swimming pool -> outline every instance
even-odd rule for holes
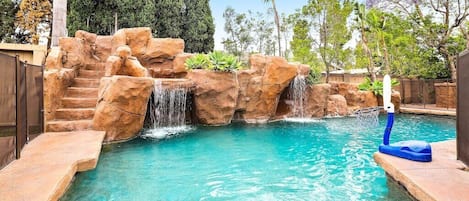
[[[381,142],[386,116],[380,115],[380,127],[366,130],[358,130],[355,118],[326,119],[307,123],[277,122],[261,125],[234,124],[223,127],[198,127],[185,135],[161,141],[138,139],[125,143],[104,146],[98,166],[95,170],[79,174],[62,200],[84,200],[88,201],[109,200],[329,200],[406,200],[410,198],[387,184],[384,171],[374,163],[372,156]],[[424,140],[432,142],[455,138],[455,120],[446,118],[397,114],[390,142],[413,139]]]

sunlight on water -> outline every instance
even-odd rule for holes
[[[287,119],[282,120],[286,122],[301,123],[312,123],[319,122],[323,122],[325,121],[321,119],[307,118],[285,118]]]

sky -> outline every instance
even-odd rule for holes
[[[226,34],[223,29],[224,27],[224,22],[223,13],[228,6],[231,6],[238,13],[245,13],[249,10],[256,12],[265,12],[271,5],[266,3],[262,0],[210,0],[210,5],[216,28],[214,37],[215,39],[215,50],[222,50],[223,46],[221,43],[222,39]],[[302,6],[307,4],[307,0],[276,0],[276,5],[280,16],[281,13],[292,14],[296,9],[300,9]]]

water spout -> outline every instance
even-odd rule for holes
[[[188,89],[185,87],[181,87],[176,84],[168,87],[163,86],[162,80],[155,80],[154,88],[153,93],[153,101],[149,105],[150,109],[150,113],[151,129],[144,132],[142,136],[145,138],[147,137],[161,139],[176,135],[180,133],[185,132],[191,129],[190,127],[186,125],[186,109]]]

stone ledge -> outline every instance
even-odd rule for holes
[[[87,171],[96,167],[99,156],[101,150],[101,146],[105,133],[97,131],[80,131],[78,132],[46,133],[39,136],[30,143],[23,149],[21,158],[11,163],[6,167],[0,171],[0,193],[2,201],[26,200],[31,201],[37,200],[41,201],[58,200],[66,190],[76,172]]]
[[[400,110],[401,113],[418,114],[425,114],[441,116],[456,116],[456,111],[454,110],[443,110],[429,109],[411,108],[401,107]]]
[[[467,167],[461,162],[456,159],[456,140],[450,140],[436,143],[431,143],[433,153],[432,162],[427,163],[415,162],[380,153],[374,153],[374,160],[385,170],[387,174],[399,183],[404,186],[411,195],[418,200],[426,201],[429,200],[436,200],[440,201],[449,200],[456,200],[460,201],[469,200],[469,177],[469,173],[462,170]]]

